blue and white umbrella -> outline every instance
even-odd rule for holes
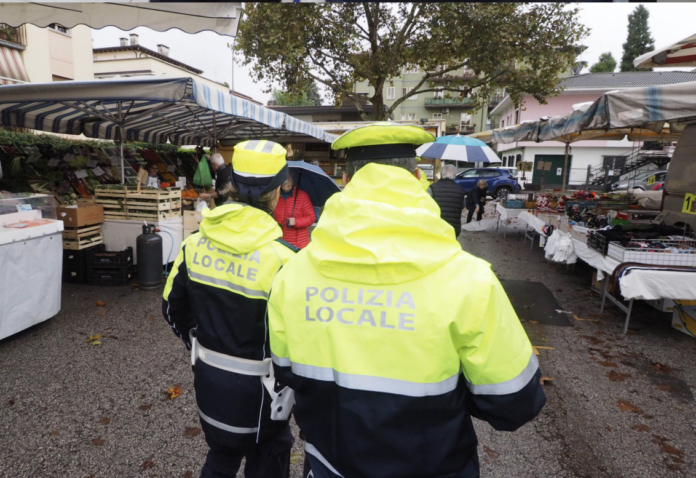
[[[502,162],[495,152],[487,145],[483,142],[474,138],[456,135],[457,136],[442,136],[432,143],[427,143],[421,146],[417,150],[417,155],[422,158],[429,159],[435,159],[461,161],[473,163],[498,163]]]

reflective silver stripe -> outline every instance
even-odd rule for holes
[[[250,140],[252,141],[248,141],[247,145],[245,145],[244,149],[253,151],[260,143],[260,140]]]
[[[193,271],[189,271],[189,276],[202,282],[222,286],[253,297],[258,297],[268,299],[268,293],[260,290],[249,289],[242,286],[223,279],[220,279],[204,275]]]
[[[476,385],[466,382],[471,393],[478,395],[504,395],[516,393],[527,385],[538,369],[538,360],[533,350],[530,359],[527,365],[523,371],[515,377],[507,381],[501,383]]]
[[[264,376],[270,374],[271,368],[271,360],[267,359],[263,361],[250,360],[222,354],[205,348],[198,343],[197,348],[198,358],[209,365],[224,370],[245,375],[258,376]]]
[[[382,377],[352,374],[337,371],[332,368],[308,365],[291,362],[288,358],[273,357],[273,361],[280,366],[290,366],[293,373],[306,378],[324,381],[333,381],[338,385],[342,387],[357,390],[396,394],[405,396],[418,397],[441,395],[452,391],[457,387],[460,372],[440,382],[434,383],[421,383]]]
[[[310,454],[318,460],[327,468],[333,473],[342,478],[344,476],[340,474],[323,456],[314,446],[307,442],[305,442],[305,452]]]
[[[280,366],[288,367],[291,366],[291,362],[289,358],[285,357],[279,357],[272,353],[271,352],[272,357],[272,361],[276,364]]]
[[[229,425],[223,423],[211,418],[206,415],[199,409],[199,414],[202,419],[206,422],[218,428],[232,433],[241,434],[247,434],[255,433],[259,430],[257,427],[253,428],[248,428],[236,427]]]
[[[266,140],[260,152],[267,153],[271,153],[276,143],[269,141]]]

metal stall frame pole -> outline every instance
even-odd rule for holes
[[[118,100],[118,117],[119,123],[118,123],[120,143],[120,155],[121,177],[121,184],[125,186],[125,168],[123,146],[123,119],[122,104],[122,100]]]
[[[565,149],[565,155],[563,172],[561,194],[563,195],[566,190],[566,185],[568,177],[568,166],[570,147],[570,142],[566,142]]]

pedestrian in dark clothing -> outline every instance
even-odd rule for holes
[[[455,235],[459,235],[461,231],[461,221],[462,211],[465,207],[465,199],[466,195],[464,189],[453,181],[456,175],[456,168],[452,165],[445,165],[442,169],[442,179],[431,185],[428,191],[440,208],[441,214],[441,218],[450,224],[455,230]]]
[[[466,202],[466,208],[468,209],[467,224],[471,222],[474,212],[477,212],[477,221],[480,221],[483,215],[487,194],[487,182],[483,179],[478,182],[476,187],[467,195]]]

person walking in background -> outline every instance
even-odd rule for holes
[[[456,168],[452,165],[444,165],[441,172],[442,179],[432,184],[428,191],[440,208],[441,218],[451,225],[454,228],[456,237],[461,233],[461,222],[462,212],[465,207],[465,201],[466,195],[464,189],[454,182],[456,174]]]
[[[215,191],[211,193],[203,193],[199,195],[201,200],[206,201],[211,198],[213,198],[216,206],[221,206],[227,199],[224,194],[221,193],[230,182],[232,173],[231,169],[226,166],[222,155],[215,153],[210,158],[211,167],[215,173]]]
[[[468,209],[467,220],[467,224],[471,222],[474,212],[478,213],[476,221],[480,221],[484,213],[484,207],[486,202],[487,192],[487,182],[482,179],[477,184],[477,186],[466,196],[466,208]]]
[[[316,216],[312,203],[307,193],[296,187],[291,174],[281,187],[281,196],[275,209],[274,214],[274,219],[281,225],[283,232],[283,239],[289,243],[301,249],[305,247],[309,244],[309,227],[315,222]]]
[[[201,474],[201,478],[234,478],[246,457],[244,476],[258,478],[288,478],[293,440],[288,421],[290,409],[285,416],[275,415],[279,406],[272,407],[276,392],[270,361],[266,318],[267,300],[273,278],[298,250],[279,239],[282,232],[272,217],[282,183],[289,174],[282,145],[268,141],[246,141],[236,145],[233,161],[234,175],[224,191],[236,202],[204,210],[200,230],[185,240],[170,274],[163,294],[162,309],[164,317],[175,333],[192,351],[191,359],[194,366],[194,386],[198,413],[209,451]]]

